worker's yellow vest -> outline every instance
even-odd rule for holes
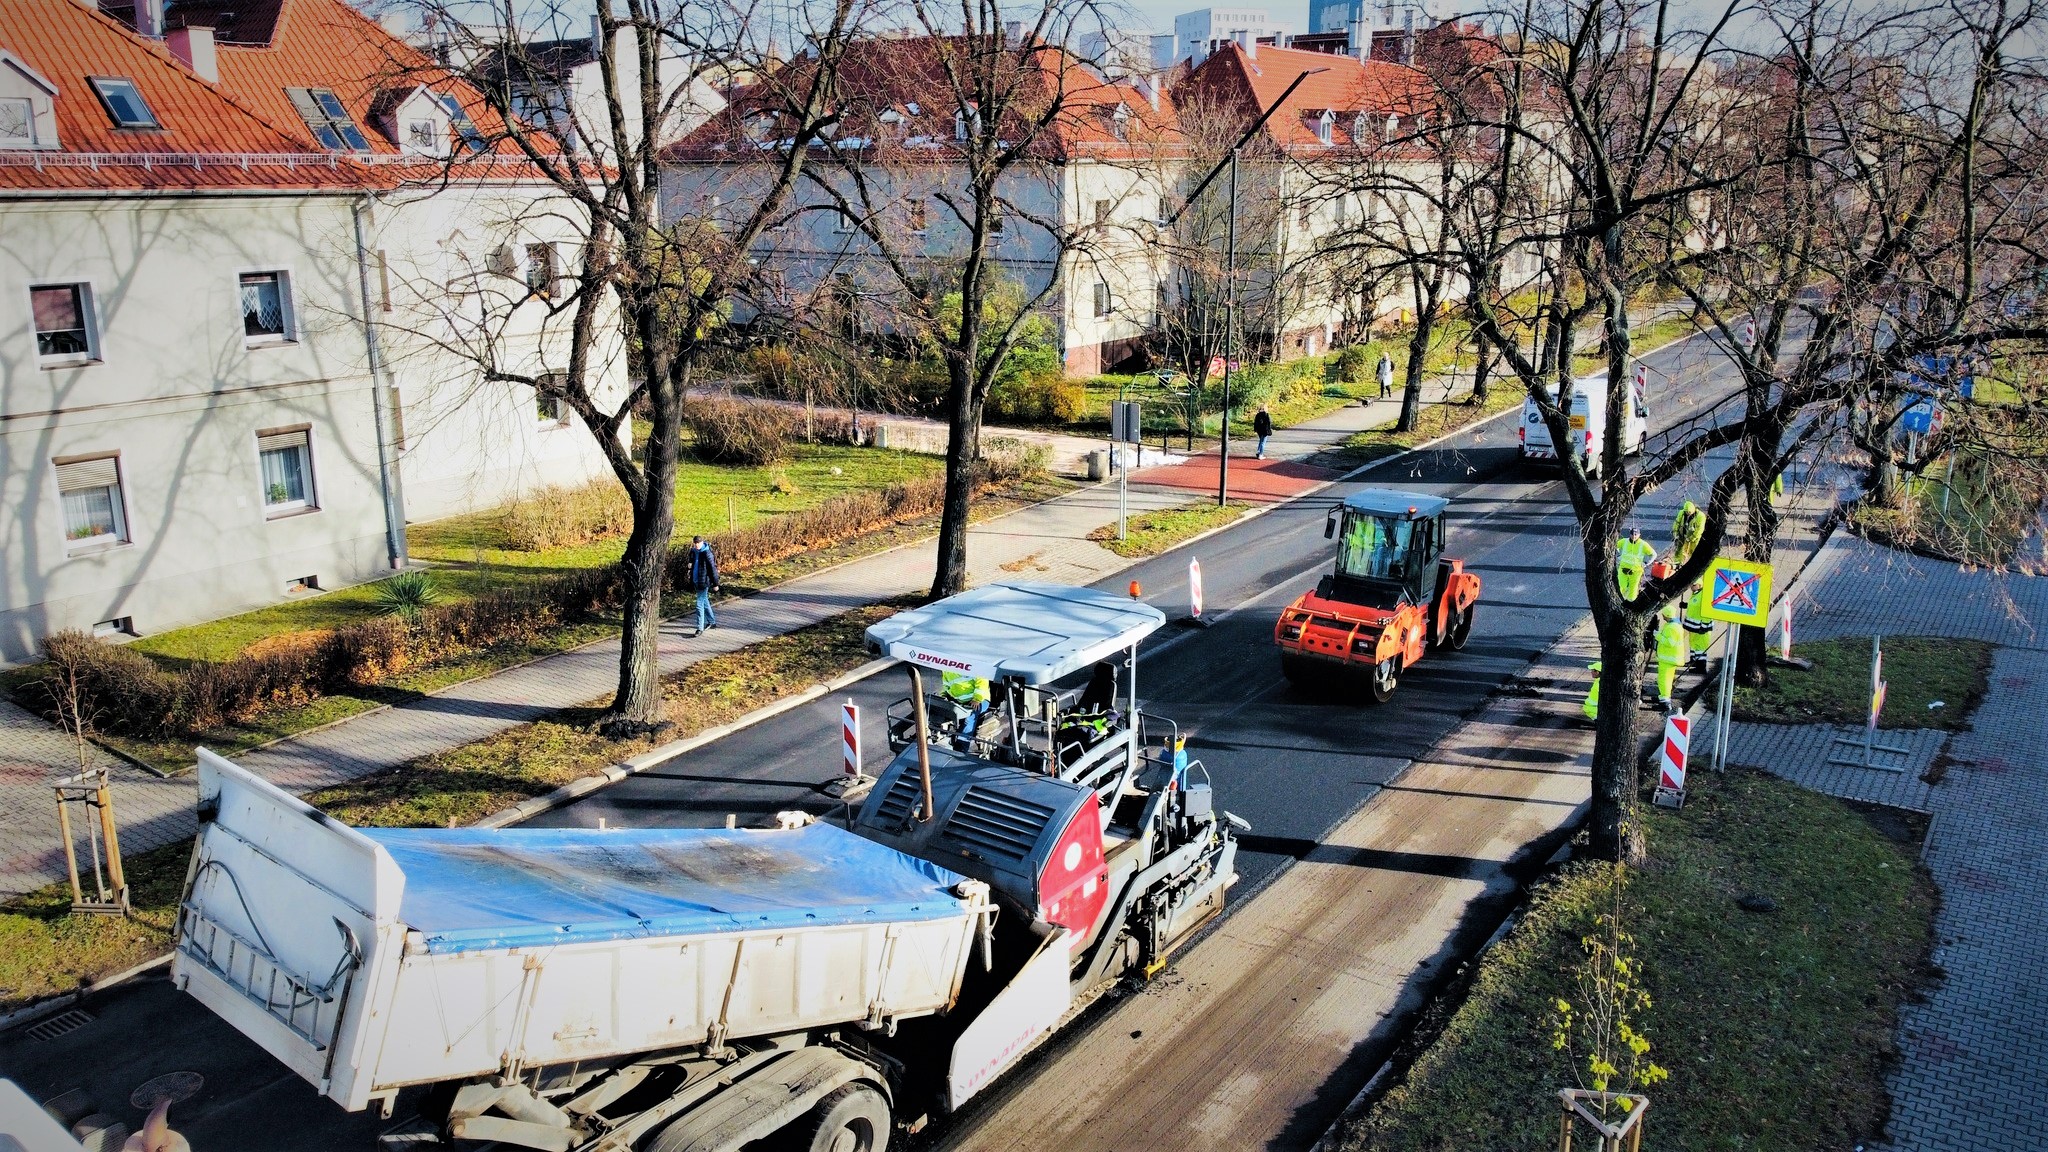
[[[1617,542],[1617,562],[1618,566],[1640,569],[1646,568],[1655,556],[1655,548],[1646,541],[1631,541],[1623,538]]]
[[[1687,646],[1683,629],[1675,616],[1666,616],[1661,621],[1656,634],[1656,658],[1661,663],[1681,663],[1687,660]]]
[[[948,698],[963,705],[986,703],[991,699],[990,686],[987,680],[955,672],[947,671],[942,674],[942,690]]]

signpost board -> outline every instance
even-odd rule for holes
[[[1770,565],[1718,557],[1709,568],[1707,575],[1709,598],[1704,614],[1711,620],[1739,625],[1765,626],[1771,601],[1771,570]]]

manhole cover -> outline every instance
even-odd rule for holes
[[[82,1009],[73,1009],[21,1029],[22,1033],[29,1038],[41,1041],[56,1039],[94,1020],[92,1015]]]
[[[180,1071],[158,1076],[144,1082],[131,1093],[130,1104],[139,1110],[148,1111],[161,1102],[179,1103],[196,1095],[203,1086],[203,1078],[198,1072]]]

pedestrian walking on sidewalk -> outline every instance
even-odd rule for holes
[[[1267,441],[1273,432],[1273,422],[1267,407],[1261,404],[1254,417],[1253,430],[1257,438],[1256,459],[1263,459]]]
[[[720,587],[720,577],[715,557],[707,541],[701,536],[694,536],[689,567],[689,585],[696,594],[697,628],[695,635],[700,635],[717,624],[711,604],[711,594]]]
[[[1390,397],[1394,372],[1393,363],[1390,355],[1387,351],[1383,350],[1376,368],[1376,377],[1379,387],[1379,397],[1383,399]]]

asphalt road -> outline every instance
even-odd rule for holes
[[[1186,615],[1186,561],[1200,557],[1213,628],[1164,628],[1142,650],[1139,690],[1146,711],[1176,719],[1215,781],[1219,802],[1253,824],[1239,853],[1237,900],[1296,860],[1410,760],[1429,748],[1585,610],[1576,530],[1556,479],[1520,467],[1511,414],[1304,500],[1284,504],[1188,547],[1157,557],[1104,584],[1120,589],[1134,576],[1170,618]],[[1432,655],[1404,678],[1392,703],[1380,707],[1291,689],[1281,677],[1270,637],[1278,611],[1332,562],[1334,550],[1322,535],[1326,512],[1346,493],[1365,486],[1399,487],[1453,498],[1449,551],[1485,580],[1477,625],[1466,651]],[[172,1111],[179,1129],[206,1152],[363,1151],[388,1124],[371,1113],[346,1114],[161,978],[135,981],[93,998],[90,1021],[56,1039],[32,1039],[19,1030],[0,1038],[0,1073],[19,1080],[38,1098],[81,1087],[103,1112],[128,1115],[128,1094],[145,1078],[178,1069],[203,1074],[206,1091]],[[823,789],[839,772],[839,703],[848,698],[862,705],[871,771],[883,760],[882,710],[906,690],[902,673],[890,671],[712,744],[542,817],[536,825],[720,824],[729,812],[748,825],[788,807],[824,812],[836,804]],[[1706,336],[1649,355],[1653,430],[1692,418],[1733,388]],[[1701,487],[1697,478],[1659,493],[1642,511],[1644,534],[1664,544],[1675,503]]]
[[[1240,840],[1238,894],[1264,881],[1319,842],[1323,834],[1440,738],[1584,613],[1585,595],[1576,526],[1556,474],[1521,465],[1512,412],[1430,450],[1272,509],[1189,546],[1161,555],[1097,585],[1118,591],[1137,578],[1150,602],[1176,620],[1188,615],[1188,560],[1200,558],[1208,612],[1220,620],[1205,630],[1168,625],[1141,647],[1138,694],[1146,712],[1171,718],[1189,735],[1189,752],[1212,773],[1219,802],[1253,825]],[[1367,487],[1393,487],[1452,498],[1447,552],[1481,575],[1484,584],[1473,638],[1462,653],[1433,653],[1407,673],[1388,705],[1365,705],[1355,694],[1297,689],[1282,679],[1271,637],[1279,611],[1333,564],[1335,546],[1322,535],[1328,513],[1346,494]],[[822,813],[838,807],[825,788],[840,772],[840,704],[859,704],[869,772],[887,763],[882,710],[907,694],[907,675],[893,668],[535,819],[537,826],[720,825],[730,813],[744,826],[790,808]],[[1650,355],[1653,431],[1693,417],[1733,389],[1708,338],[1698,337]],[[1691,479],[1647,500],[1639,517],[1647,539],[1665,545],[1677,503],[1703,489]]]

